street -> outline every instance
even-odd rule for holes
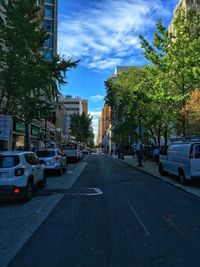
[[[1,218],[8,222],[11,216],[10,224],[5,228],[14,233],[9,243],[12,248],[12,242],[19,242],[29,231],[29,237],[24,245],[7,266],[11,267],[20,266],[38,267],[42,266],[57,267],[61,266],[78,267],[90,267],[103,266],[107,267],[154,266],[171,267],[200,266],[200,245],[199,241],[200,227],[200,212],[199,208],[200,202],[198,198],[162,181],[156,179],[151,176],[106,155],[92,155],[76,165],[87,163],[84,167],[80,176],[75,181],[72,187],[62,189],[58,187],[53,190],[52,186],[37,193],[31,202],[27,204],[17,204],[8,205],[8,210],[11,209],[11,213],[5,212],[6,204],[0,208]],[[35,207],[35,217],[26,229],[21,232],[21,236],[16,241],[17,231],[21,230],[13,227],[20,227],[22,217],[17,225],[14,221],[19,220],[16,211],[23,206],[24,212],[29,211],[29,213],[24,214],[24,220],[29,219],[30,208]],[[44,205],[39,207],[37,203],[45,198]],[[35,228],[32,234],[30,229],[35,222]],[[9,252],[9,246],[1,249]],[[12,217],[14,210],[16,218]],[[40,216],[46,217],[41,220]]]

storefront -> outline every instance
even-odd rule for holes
[[[31,125],[31,148],[34,149],[39,149],[40,145],[39,142],[41,137],[40,134],[40,127],[35,125]]]
[[[13,127],[12,144],[12,150],[24,149],[25,133],[25,123],[22,121],[15,121],[15,119],[13,123]]]

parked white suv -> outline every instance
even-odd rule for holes
[[[185,143],[181,143],[173,144],[170,145],[160,152],[160,160],[158,168],[159,168],[159,172],[161,175],[172,174],[173,174],[179,177],[181,183],[186,185],[187,181],[190,181],[196,179],[200,180],[200,142],[189,142]]]
[[[46,149],[37,150],[36,153],[39,159],[44,161],[44,167],[46,171],[54,171],[59,174],[57,175],[62,175],[63,171],[66,171],[68,167],[66,158],[63,154],[59,149],[49,148],[44,148]]]
[[[34,152],[14,151],[7,151],[5,152],[0,152],[0,196],[5,197],[3,196],[12,195],[21,198],[28,201],[32,198],[33,190],[34,186],[39,183],[41,187],[46,187],[46,177],[44,174],[44,168]]]

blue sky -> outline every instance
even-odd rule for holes
[[[161,18],[165,26],[168,26],[172,18],[174,9],[179,0],[84,0],[58,0],[58,54],[80,60],[78,67],[69,71],[67,80],[68,84],[62,87],[61,91],[63,95],[79,96],[88,99],[89,103],[89,111],[93,118],[93,126],[96,133],[97,127],[98,117],[104,103],[103,99],[105,95],[104,81],[108,79],[114,72],[116,66],[127,66],[142,65],[146,62],[143,56],[138,37],[139,33],[143,35],[149,40],[153,39],[153,34],[157,20]]]

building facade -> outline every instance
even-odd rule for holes
[[[88,100],[84,99],[83,101],[82,99],[82,105],[84,114],[87,116],[88,116]]]
[[[53,98],[51,103],[55,105],[55,112],[50,113],[47,119],[37,120],[33,120],[30,126],[30,137],[31,147],[38,148],[59,139],[60,141],[62,138],[62,124],[59,124],[60,120],[59,115],[61,110],[57,108],[58,106]],[[36,0],[35,4],[41,8],[38,13],[38,18],[44,26],[45,29],[49,36],[44,45],[44,55],[45,59],[49,61],[52,60],[52,57],[57,55],[57,0]],[[9,124],[10,130],[10,136],[8,140],[4,140],[4,148],[9,149],[15,150],[20,147],[24,148],[25,130],[25,124],[23,118],[20,116],[13,116],[11,121],[13,121]],[[0,114],[1,126],[5,124],[8,119]],[[8,4],[10,0],[3,0],[4,3]],[[0,11],[0,16],[4,16],[3,15]]]
[[[107,104],[105,104],[102,110],[100,115],[98,127],[99,127],[98,132],[98,144],[101,145],[102,145],[107,148],[111,148],[111,109],[109,105]]]
[[[175,19],[176,18],[179,11],[181,9],[185,10],[186,14],[188,10],[188,9],[192,8],[199,9],[200,11],[200,0],[180,0],[175,8],[174,13],[173,18],[169,26],[169,31],[173,33],[175,33],[175,32],[174,28],[173,23]]]
[[[80,97],[73,97],[69,95],[70,96],[59,96],[58,100],[59,102],[59,103],[63,104],[65,108],[66,118],[66,141],[69,142],[71,141],[70,127],[71,123],[71,116],[76,115],[81,115],[84,113],[87,117],[88,115],[88,100],[84,99],[83,101]]]
[[[44,27],[49,37],[45,42],[44,47],[44,54],[45,58],[49,61],[51,61],[53,57],[57,55],[57,22],[58,4],[57,0],[43,0],[43,3],[40,4],[43,5],[43,11],[44,9],[43,15],[44,23]]]

